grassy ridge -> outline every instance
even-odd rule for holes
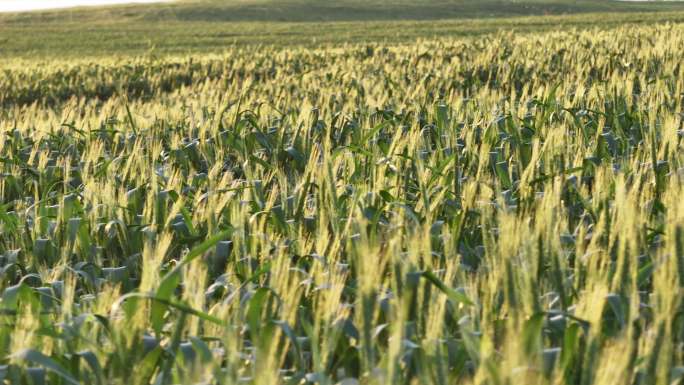
[[[94,8],[77,8],[69,10],[53,10],[25,13],[5,14],[0,16],[4,23],[13,24],[17,23],[56,22],[60,23],[71,18],[88,21],[144,20],[149,21],[203,21],[226,22],[275,21],[279,22],[346,21],[412,20],[430,20],[460,18],[477,18],[499,16],[553,15],[578,13],[671,11],[682,10],[683,6],[677,2],[621,2],[610,0],[528,0],[517,1],[507,0],[421,0],[417,1],[401,0],[341,0],[335,1],[311,0],[181,0],[169,3],[109,6]]]
[[[157,55],[220,52],[228,46],[261,44],[318,46],[325,44],[372,41],[405,42],[427,37],[482,34],[499,30],[538,31],[567,26],[609,28],[626,23],[681,22],[684,4],[670,2],[632,3],[609,1],[465,1],[363,1],[350,0],[330,2],[309,0],[269,1],[191,1],[168,4],[124,6],[0,15],[0,53],[3,59],[21,57],[71,57],[121,55],[143,55],[152,51]],[[537,15],[563,15],[581,13],[577,16],[552,18],[530,17]],[[623,13],[601,13],[609,11]]]
[[[234,48],[215,56],[86,61],[55,60],[42,64],[14,63],[0,77],[0,196],[0,381],[13,384],[168,384],[172,383],[323,384],[448,383],[493,384],[678,384],[684,374],[682,307],[684,236],[682,112],[684,26],[671,24],[582,31],[567,30],[526,35],[503,34],[464,39],[439,38],[408,45],[366,44],[318,48]]]

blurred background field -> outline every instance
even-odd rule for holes
[[[573,28],[592,28],[605,29],[626,23],[633,24],[679,22],[684,18],[684,4],[677,2],[624,2],[609,0],[528,0],[523,1],[491,0],[472,1],[468,0],[372,0],[366,1],[276,0],[182,0],[172,3],[125,5],[107,7],[0,14],[0,60],[19,57],[69,57],[155,54],[159,55],[216,52],[235,45],[297,45],[318,46],[328,44],[371,42],[412,42],[416,39],[483,34],[511,30],[523,32]]]

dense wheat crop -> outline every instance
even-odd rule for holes
[[[430,384],[677,384],[684,375],[684,203],[682,135],[684,25],[492,36],[460,40],[442,38],[405,45],[353,45],[314,49],[250,47],[215,56],[5,63],[0,80],[0,381],[8,384]]]

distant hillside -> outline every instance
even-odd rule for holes
[[[151,21],[278,21],[288,22],[321,21],[422,20],[539,15],[556,15],[595,12],[642,12],[684,10],[684,3],[668,1],[637,2],[606,0],[415,0],[255,0],[182,0],[171,3],[145,4],[43,11],[15,14],[0,14],[0,23],[9,24],[33,22],[63,22],[77,19],[86,21],[103,20],[124,20],[141,19]]]
[[[401,0],[184,0],[171,3],[127,5],[102,7],[0,14],[0,60],[28,57],[83,56],[161,54],[219,51],[230,45],[273,44],[277,45],[300,44],[314,45],[345,42],[403,41],[420,38],[481,34],[504,30],[526,31],[567,27],[590,27],[605,28],[624,23],[684,22],[684,4],[679,2],[621,2],[610,0],[421,0],[415,1]]]
[[[625,12],[684,9],[684,5],[670,2],[625,2],[610,0],[418,0],[335,0],[244,0],[212,1],[186,2],[160,8],[156,12],[150,13],[147,17],[171,17],[182,20],[227,21],[344,21],[367,20],[413,20],[535,15],[553,15],[590,12]]]

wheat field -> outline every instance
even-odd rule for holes
[[[680,384],[684,374],[684,205],[682,129],[684,86],[684,25],[664,24],[609,28],[570,29],[526,34],[499,33],[469,38],[434,37],[411,43],[341,44],[318,48],[241,47],[219,54],[132,58],[8,61],[0,75],[0,384],[511,384]]]

